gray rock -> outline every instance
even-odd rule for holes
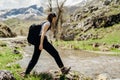
[[[105,0],[103,4],[105,5],[109,5],[111,2],[111,0]]]
[[[95,48],[100,46],[100,43],[93,43],[93,47]]]
[[[14,49],[13,52],[15,54],[21,54],[19,53],[21,52],[16,49]]]
[[[106,73],[102,73],[102,74],[97,75],[95,79],[96,80],[111,80],[110,75]]]
[[[113,43],[112,48],[120,48],[120,44],[114,44]]]
[[[16,33],[12,32],[12,30],[6,25],[2,23],[0,23],[0,37],[13,37],[17,36]]]
[[[90,78],[85,76],[85,75],[80,73],[76,71],[72,71],[72,70],[67,74],[66,75],[62,75],[60,71],[55,71],[51,70],[53,71],[48,72],[51,73],[54,79],[55,80],[88,80],[86,79],[92,80]]]
[[[12,73],[6,70],[0,70],[0,80],[16,80]]]

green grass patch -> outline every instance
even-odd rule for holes
[[[117,24],[106,28],[94,29],[92,29],[85,33],[86,34],[90,33],[95,34],[99,34],[97,35],[101,36],[101,39],[91,39],[84,41],[60,41],[53,43],[57,46],[59,46],[72,49],[77,49],[88,50],[99,51],[99,48],[98,47],[94,47],[90,44],[96,43],[100,43],[101,44],[105,43],[106,45],[111,46],[114,44],[120,44],[120,24]],[[112,52],[116,52],[120,53],[120,49],[113,48],[112,47],[110,51]]]
[[[16,63],[16,61],[22,59],[22,54],[13,54],[13,53],[12,49],[11,49],[7,47],[0,47],[0,70],[7,70],[11,72],[12,74],[13,72],[13,74],[16,79],[17,80],[53,80],[53,78],[51,74],[49,73],[43,73],[37,74],[33,73],[32,75],[29,75],[26,77],[25,78],[20,75],[21,72],[23,72],[23,70],[20,66],[20,65]],[[61,76],[59,80],[66,80],[66,77]]]

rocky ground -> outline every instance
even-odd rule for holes
[[[120,58],[119,56],[111,56],[109,52],[103,53],[102,52],[96,53],[87,51],[77,50],[67,50],[61,49],[59,48],[58,50],[63,61],[66,66],[71,66],[71,70],[70,73],[65,77],[72,78],[80,78],[80,77],[85,79],[86,78],[101,80],[101,78],[105,80],[114,79],[118,78],[118,80],[119,80],[120,76]],[[56,64],[55,63],[54,59],[52,59],[50,55],[48,55],[46,51],[43,51],[39,60],[33,71],[34,71],[38,73],[45,72],[49,72],[51,74],[56,78],[57,78],[62,75],[59,74],[61,74]],[[1,40],[5,41],[10,45],[15,47],[16,44],[18,45],[16,47],[20,46],[24,48],[24,52],[22,52],[23,53],[24,57],[22,60],[18,61],[18,62],[24,70],[25,69],[31,58],[33,50],[33,46],[28,46],[28,45],[25,40],[27,38],[23,37],[19,37],[15,38],[11,38],[5,39],[7,38],[1,38]],[[21,52],[17,51],[14,50],[15,53],[21,53]],[[115,53],[110,53],[113,54],[115,55]],[[4,71],[0,72],[3,73],[3,72]],[[74,79],[77,80],[79,79]]]
[[[91,39],[99,39],[104,38],[100,35],[103,33],[99,33],[95,34],[91,32],[92,33],[87,33],[88,31],[92,29],[96,30],[102,28],[106,28],[113,25],[118,24],[120,21],[120,5],[119,7],[120,1],[118,0],[91,0],[90,2],[88,1],[85,6],[81,7],[79,7],[73,12],[71,12],[71,14],[67,20],[65,22],[62,27],[63,28],[62,30],[61,39],[68,41],[72,40],[76,40],[81,41]]]

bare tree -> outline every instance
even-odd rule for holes
[[[49,4],[48,3],[49,12],[52,12],[52,0],[48,0],[48,2]]]
[[[54,35],[57,40],[58,38],[57,37],[58,33],[57,35],[59,27],[62,27],[63,19],[63,9],[64,5],[67,0],[63,0],[65,1],[61,2],[61,4],[57,1],[59,0],[56,0],[58,12],[57,14],[58,16],[55,26],[55,28]],[[58,25],[59,24],[61,25]]]
[[[56,3],[58,12],[57,13],[58,16],[57,19],[56,23],[53,28],[54,38],[58,39],[60,37],[57,37],[59,33],[58,34],[58,29],[61,28],[63,21],[63,9],[64,5],[67,0],[65,0],[62,2],[63,1],[59,2],[58,0],[48,0],[49,5],[48,3],[49,12],[52,12],[53,10],[52,4],[53,6],[52,2]]]

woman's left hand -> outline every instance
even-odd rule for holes
[[[43,45],[41,43],[39,46],[39,50],[42,50],[43,49]]]

